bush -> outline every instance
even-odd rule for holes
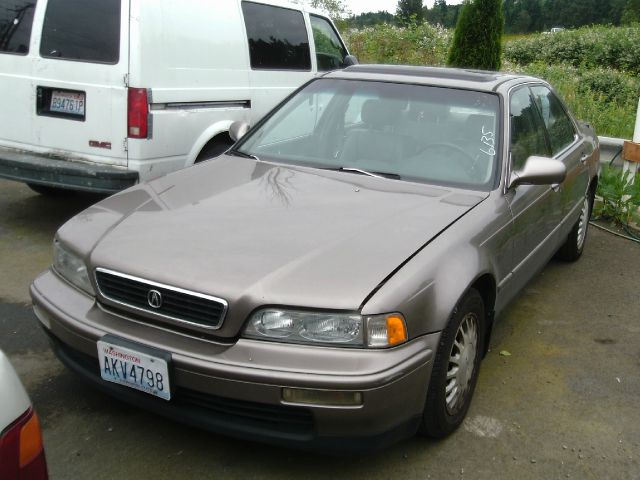
[[[443,66],[446,62],[446,56],[451,40],[451,35],[449,31],[439,26],[433,26],[426,23],[418,25],[412,25],[405,27],[400,27],[387,24],[382,24],[358,30],[351,30],[343,34],[351,53],[355,55],[361,63],[402,64],[416,65]]]
[[[605,101],[615,103],[622,108],[627,104],[635,105],[640,97],[640,83],[637,77],[613,70],[607,70],[600,68],[596,68],[591,70],[578,70],[579,78],[578,88],[581,93],[593,93],[601,96]]]
[[[565,100],[577,117],[592,124],[599,135],[627,138],[632,138],[637,105],[640,94],[640,79],[631,73],[617,70],[607,64],[596,64],[594,58],[619,57],[609,63],[630,65],[633,61],[640,62],[640,55],[634,56],[640,42],[640,26],[629,28],[597,27],[546,35],[530,35],[508,41],[505,48],[505,70],[533,75],[549,81]],[[404,28],[385,24],[358,30],[351,30],[343,34],[352,54],[357,56],[361,63],[376,63],[442,66],[446,64],[448,50],[452,42],[452,33],[448,30],[426,24],[409,26]],[[556,52],[563,45],[562,63],[546,50],[546,43],[557,45]],[[623,47],[625,35],[636,41],[635,50]]]
[[[538,34],[511,41],[505,47],[504,55],[507,60],[520,65],[525,65],[538,61],[545,62],[551,64],[568,63],[574,66],[610,68],[640,75],[640,55],[638,51],[640,44],[640,24],[629,27],[620,27],[602,26],[584,27],[574,30],[568,30],[553,34]]]
[[[551,65],[541,62],[537,62],[526,66],[519,66],[507,63],[505,70],[532,75],[547,80],[566,102],[572,111],[579,119],[587,121],[593,125],[598,135],[628,138],[632,138],[635,121],[637,103],[640,96],[640,80],[633,75],[599,68],[595,69],[577,68],[570,65]]]
[[[631,182],[632,179],[630,171],[623,172],[615,168],[606,166],[602,168],[598,185],[597,194],[601,199],[594,207],[593,215],[597,219],[603,219],[613,221],[622,226],[628,226],[631,221],[638,221],[638,210],[640,207],[640,174],[636,175],[635,182]]]
[[[472,2],[463,4],[454,34],[453,42],[448,59],[448,64],[453,67],[470,68],[488,70],[499,70],[502,62],[501,41],[504,23],[504,17],[502,11],[502,0],[473,0]]]

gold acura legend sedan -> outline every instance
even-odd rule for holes
[[[111,196],[69,220],[55,235],[53,266],[36,279],[30,289],[36,313],[62,363],[104,391],[149,410],[224,434],[277,444],[338,452],[379,448],[419,432],[441,438],[458,428],[467,413],[496,316],[554,254],[571,261],[582,254],[597,180],[599,146],[592,128],[574,118],[548,84],[534,77],[449,69],[360,65],[334,72],[305,84],[250,130],[244,122],[230,128],[237,142],[224,155]]]

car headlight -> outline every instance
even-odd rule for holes
[[[253,314],[244,332],[244,337],[251,338],[291,343],[310,344],[320,344],[342,346],[365,346],[377,348],[396,345],[407,340],[407,334],[405,322],[401,315],[397,314],[370,316],[366,317],[353,313],[339,313],[270,309],[262,309]]]
[[[53,267],[56,272],[75,286],[87,293],[91,295],[96,295],[89,279],[87,268],[83,260],[78,256],[63,248],[58,240],[54,240],[53,249]]]

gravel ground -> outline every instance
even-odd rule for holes
[[[186,427],[113,400],[91,389],[63,368],[51,352],[31,312],[27,288],[31,280],[50,264],[52,236],[59,225],[96,199],[80,196],[64,199],[45,198],[31,192],[25,185],[0,180],[0,344],[23,378],[42,421],[51,479],[175,478],[258,479],[285,478],[333,478],[472,479],[640,479],[640,246],[592,228],[583,258],[573,265],[552,261],[500,318],[493,335],[491,350],[483,364],[473,404],[464,426],[444,441],[435,442],[421,438],[411,439],[371,456],[332,458],[230,439]]]

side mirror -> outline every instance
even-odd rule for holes
[[[510,189],[522,184],[537,185],[550,185],[560,183],[566,178],[566,166],[560,161],[546,157],[536,156],[530,156],[526,161],[524,167],[520,170],[512,172],[509,184]]]
[[[229,135],[234,142],[236,142],[242,138],[246,134],[250,128],[250,126],[247,122],[241,121],[236,121],[231,124],[229,131]]]
[[[359,63],[357,59],[354,55],[346,55],[343,60],[342,64],[342,68],[346,68],[350,66],[356,65],[360,64]]]

